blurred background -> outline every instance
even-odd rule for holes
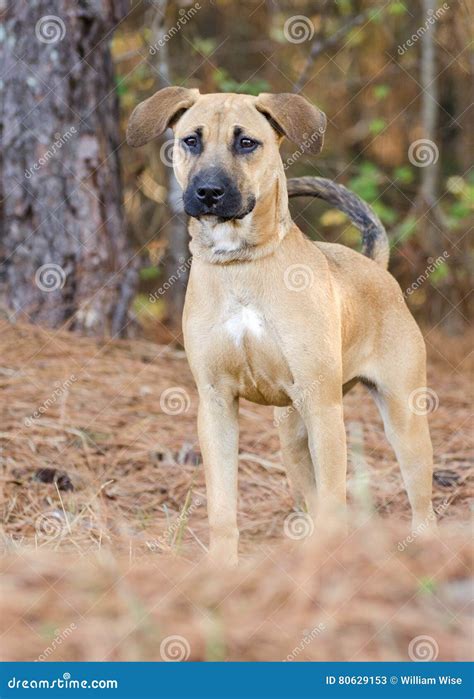
[[[180,321],[189,265],[188,241],[179,188],[172,173],[172,133],[140,150],[132,150],[123,142],[127,120],[136,104],[169,83],[199,88],[201,92],[233,91],[257,94],[262,91],[300,92],[324,110],[329,119],[325,147],[318,158],[292,154],[292,146],[282,148],[287,176],[320,175],[341,182],[372,204],[389,232],[392,245],[391,267],[417,319],[453,334],[462,332],[468,319],[474,180],[470,166],[473,148],[469,4],[459,1],[343,0],[297,1],[160,0],[76,2],[72,0],[39,0],[12,2],[0,0],[3,23],[0,38],[3,90],[0,126],[2,135],[1,184],[2,188],[0,302],[8,317],[93,335],[137,336],[180,343]],[[307,198],[290,202],[295,221],[312,238],[359,246],[359,234],[341,213]]]
[[[167,660],[167,642],[180,639],[182,653],[170,659],[213,660],[469,660],[472,656],[472,410],[468,386],[473,374],[472,332],[467,333],[473,210],[470,6],[456,0],[372,0],[254,1],[0,0],[0,389],[2,396],[0,447],[0,631],[2,660]],[[423,330],[428,353],[428,386],[415,390],[413,409],[429,415],[434,450],[433,501],[442,534],[426,545],[420,528],[411,533],[409,504],[395,457],[387,442],[380,417],[362,385],[343,399],[348,449],[349,536],[341,541],[320,530],[308,549],[287,527],[298,514],[281,461],[278,436],[271,408],[240,401],[239,513],[241,568],[229,573],[200,566],[209,542],[205,483],[196,431],[198,396],[181,345],[180,319],[190,262],[186,221],[172,167],[172,134],[135,151],[125,145],[125,129],[133,107],[170,83],[211,91],[300,92],[326,112],[329,124],[322,155],[310,159],[286,143],[281,152],[288,177],[317,174],[345,184],[373,206],[387,228],[392,246],[391,269]],[[359,234],[339,212],[320,202],[301,198],[290,202],[294,219],[309,237],[359,247]]]

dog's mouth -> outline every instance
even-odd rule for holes
[[[204,220],[217,223],[222,223],[241,220],[250,214],[254,210],[256,203],[256,198],[250,195],[246,207],[237,211],[227,210],[225,206],[214,204],[197,209],[195,206],[188,206],[185,197],[184,202],[184,208],[187,215],[198,220]]]

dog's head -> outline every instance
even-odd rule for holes
[[[175,139],[173,162],[176,176],[182,188],[185,210],[191,217],[213,216],[220,220],[242,219],[252,211],[258,199],[271,187],[282,168],[279,146],[284,136],[298,145],[298,152],[320,153],[327,121],[325,115],[302,97],[294,94],[261,94],[257,97],[238,94],[214,94],[200,95],[199,90],[168,86],[137,106],[131,116],[127,131],[127,142],[136,147],[144,145],[161,134],[169,127],[173,128]]]

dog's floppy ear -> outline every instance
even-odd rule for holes
[[[132,113],[127,127],[126,138],[127,142],[130,146],[137,147],[144,145],[164,132],[183,112],[194,104],[199,96],[199,90],[180,87],[167,87],[158,91],[152,96],[139,104]]]
[[[313,154],[318,154],[322,149],[327,120],[325,114],[300,95],[289,93],[271,94],[262,92],[256,99],[255,107],[268,118],[276,130],[293,142],[301,146],[304,150]]]

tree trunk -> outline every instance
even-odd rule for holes
[[[436,74],[435,35],[436,30],[435,23],[428,24],[421,42],[421,59],[420,82],[422,90],[422,121],[424,138],[434,143],[436,138],[437,115],[438,109],[438,92]],[[426,204],[430,207],[435,206],[436,202],[437,169],[437,157],[433,162],[422,170],[421,194]],[[425,18],[432,17],[437,9],[437,0],[423,0],[422,5]]]
[[[165,227],[167,243],[164,259],[164,271],[165,279],[174,281],[170,286],[166,294],[166,320],[172,332],[179,336],[181,332],[181,321],[189,273],[189,241],[189,236],[187,230],[187,218],[184,211],[181,187],[177,181],[172,167],[168,164],[166,171],[167,205],[169,217]],[[154,59],[157,69],[157,90],[172,84],[172,78],[167,41],[159,42],[164,39],[167,29],[166,17],[169,6],[168,0],[159,0],[153,4],[153,13],[151,30],[152,34],[152,43],[161,46]],[[170,141],[173,137],[172,131],[168,130],[165,134],[164,139]],[[178,269],[182,270],[177,274]]]
[[[123,334],[127,324],[128,308],[136,286],[137,266],[128,245],[122,207],[122,193],[118,155],[119,141],[118,101],[114,88],[113,66],[108,45],[114,28],[129,9],[127,0],[98,0],[86,3],[66,0],[3,0],[4,5],[3,30],[0,34],[0,57],[2,65],[3,93],[0,109],[0,130],[3,161],[0,178],[4,199],[0,222],[2,227],[1,248],[0,301],[12,316],[53,327],[65,326],[92,335]]]

